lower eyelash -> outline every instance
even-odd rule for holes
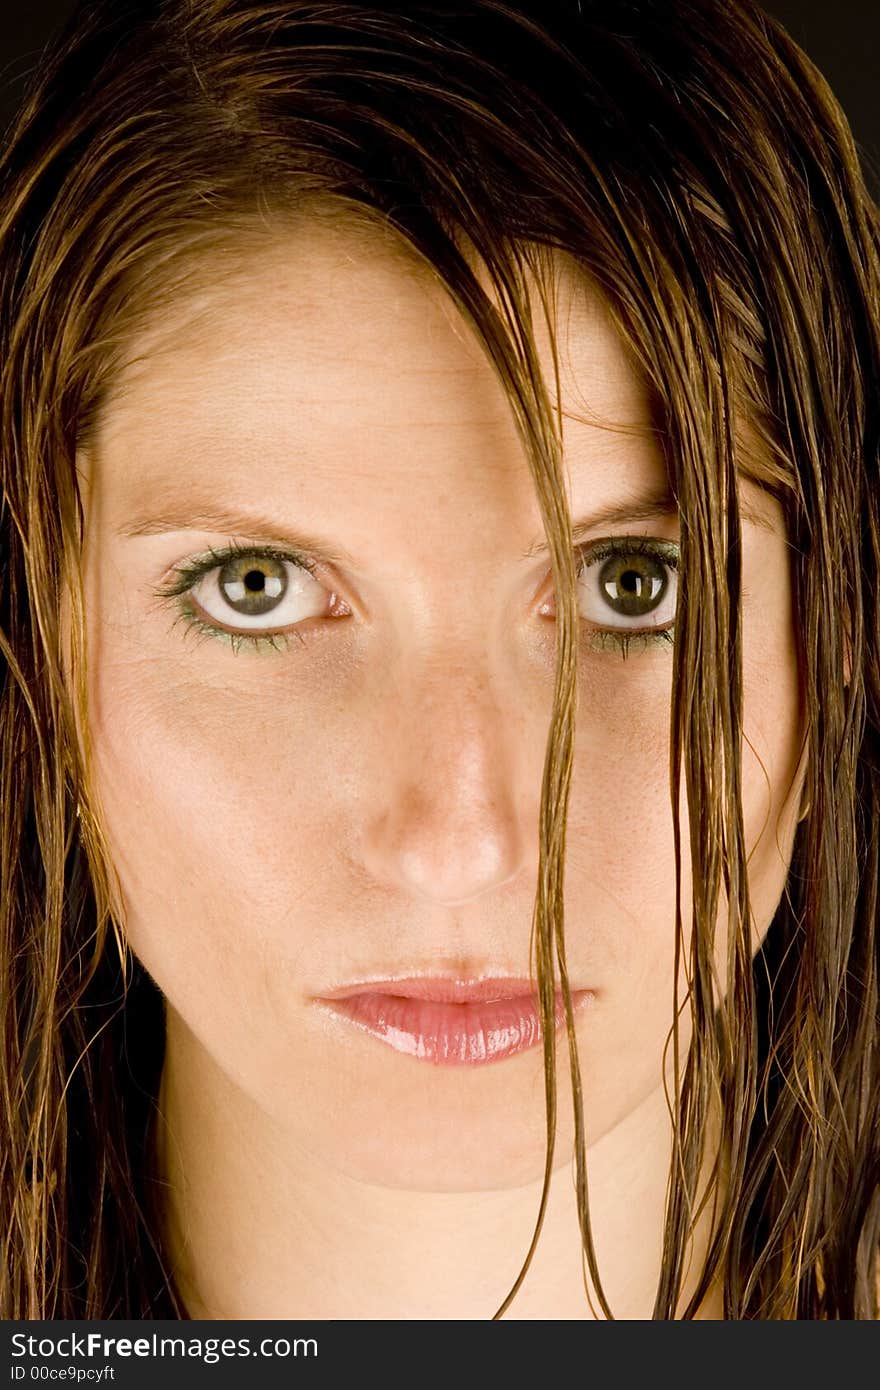
[[[625,660],[633,643],[640,644],[636,650],[644,650],[659,644],[674,644],[674,627],[632,633],[622,630],[606,629],[594,630],[588,639],[591,646],[601,650],[609,643]]]
[[[262,651],[269,649],[276,651],[286,651],[294,640],[305,646],[306,639],[296,630],[274,633],[241,633],[229,632],[204,621],[191,609],[183,607],[172,625],[172,629],[179,622],[183,622],[187,633],[195,634],[197,646],[207,638],[218,639],[231,648],[234,654],[238,654],[243,646]]]

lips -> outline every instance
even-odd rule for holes
[[[417,1060],[437,1065],[481,1065],[499,1061],[540,1044],[543,1035],[534,984],[529,979],[504,976],[470,981],[421,977],[368,982],[345,986],[318,998],[314,1002],[336,1018]],[[576,1012],[595,997],[592,990],[572,990],[572,1005]],[[555,992],[555,1028],[561,1027],[565,1018],[562,992]]]

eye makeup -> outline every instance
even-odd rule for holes
[[[192,592],[205,577],[224,568],[231,560],[249,557],[258,562],[268,560],[291,565],[314,576],[317,566],[308,556],[284,548],[236,541],[220,548],[209,547],[206,551],[176,566],[171,581],[153,590],[155,597],[176,610],[175,626],[178,621],[200,638],[212,637],[223,641],[237,654],[243,649],[285,651],[294,640],[304,646],[308,639],[298,623],[276,631],[269,629],[236,630],[219,625],[198,609],[192,599]],[[620,602],[631,608],[642,599],[642,591],[650,585],[653,598],[658,588],[665,592],[668,582],[666,575],[678,573],[678,546],[672,542],[643,536],[618,536],[598,540],[576,548],[576,575],[579,582],[594,568],[605,563],[600,573],[612,575],[604,581],[605,592],[625,576],[630,583]],[[674,643],[674,625],[638,627],[603,625],[586,618],[583,624],[585,642],[590,649],[601,652],[614,651],[625,657],[632,652]],[[623,562],[630,559],[647,562],[654,572],[646,578],[634,567],[624,568]],[[616,562],[609,573],[608,562]]]

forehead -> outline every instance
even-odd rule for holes
[[[243,513],[246,504],[326,518],[329,498],[344,503],[346,534],[362,525],[361,554],[380,543],[370,530],[385,515],[391,528],[402,522],[404,499],[414,515],[455,520],[456,505],[494,519],[500,534],[539,536],[543,531],[535,489],[507,395],[473,331],[430,266],[381,224],[340,218],[304,218],[280,235],[261,235],[205,257],[183,291],[142,322],[77,467],[88,507],[94,497],[121,527],[162,510],[208,514],[219,500]],[[650,396],[594,282],[571,259],[555,252],[547,279],[530,280],[535,341],[548,394],[560,411],[572,514],[597,515],[641,497],[668,497],[667,468],[651,414]],[[744,516],[767,525],[758,493],[746,482],[740,501]],[[472,267],[491,300],[494,293],[479,263]]]
[[[154,316],[127,346],[126,361],[106,402],[96,434],[98,454],[112,449],[114,439],[148,427],[153,439],[172,426],[178,438],[182,416],[201,430],[221,435],[231,422],[273,411],[278,424],[291,403],[302,422],[314,409],[341,428],[349,421],[385,432],[419,426],[501,422],[510,410],[484,349],[431,268],[384,227],[347,220],[304,220],[281,236],[256,238],[230,258],[212,252],[198,269],[198,281]],[[572,415],[586,414],[597,423],[649,426],[645,392],[602,300],[587,277],[566,258],[555,255],[547,309],[556,328],[551,335],[540,300],[541,287],[532,280],[535,336],[549,393],[555,395],[554,340],[564,409]],[[492,299],[486,277],[477,266],[475,273]]]

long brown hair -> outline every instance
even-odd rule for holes
[[[876,1316],[880,1173],[877,932],[880,849],[880,274],[877,221],[846,121],[821,75],[778,25],[748,0],[487,0],[394,6],[306,0],[85,0],[46,54],[0,162],[0,458],[2,462],[0,633],[4,677],[0,719],[0,988],[3,1000],[0,1313],[5,1318],[187,1317],[162,1248],[149,1129],[163,1060],[163,999],[127,945],[98,804],[90,785],[80,550],[83,516],[75,466],[138,325],[197,284],[212,251],[240,254],[312,206],[379,219],[432,268],[476,331],[510,399],[539,497],[558,595],[557,665],[541,799],[539,871],[532,934],[544,1027],[547,1127],[546,1198],[557,1116],[553,1008],[557,969],[564,992],[576,1126],[577,1189],[584,1251],[602,1312],[609,1317],[591,1235],[580,1080],[565,963],[562,881],[577,694],[578,614],[559,425],[538,365],[529,283],[545,283],[553,252],[566,252],[600,288],[651,392],[683,532],[669,735],[678,909],[671,926],[690,987],[671,1012],[675,1137],[654,1318],[692,1317],[712,1280],[722,1280],[726,1318],[864,1318]],[[737,479],[748,475],[785,508],[809,734],[807,798],[784,895],[757,956],[752,950],[741,797],[742,694]],[[682,1286],[713,1097],[722,1100],[714,1237],[694,1296],[682,1307]],[[683,768],[690,814],[693,930],[682,932],[679,787]],[[712,976],[720,891],[728,900],[728,975],[721,998]],[[679,1009],[691,1011],[692,1041],[679,1049]]]

